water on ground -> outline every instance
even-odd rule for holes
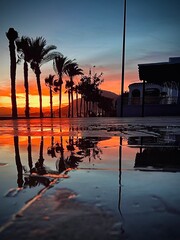
[[[32,199],[45,190],[47,194],[54,194],[57,190],[66,189],[72,190],[77,200],[90,204],[97,207],[119,219],[120,223],[122,238],[129,239],[162,239],[180,239],[180,231],[179,227],[180,217],[180,190],[179,186],[180,178],[180,117],[155,117],[153,118],[102,118],[60,119],[2,120],[0,122],[0,179],[1,183],[0,194],[0,225],[3,226],[9,219]]]

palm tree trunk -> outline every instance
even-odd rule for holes
[[[42,103],[42,93],[40,81],[40,70],[38,71],[36,71],[36,76],[38,91],[39,96],[40,110],[40,118],[43,118]]]
[[[70,118],[70,91],[68,89],[68,104],[69,102],[68,107],[68,118]]]
[[[86,118],[88,115],[88,109],[89,111],[88,106],[88,101],[86,101]]]
[[[71,116],[73,119],[74,115],[74,108],[73,95],[73,79],[72,76],[70,80],[71,84]]]
[[[28,65],[26,61],[24,63],[24,81],[25,93],[26,103],[25,110],[25,114],[26,118],[29,118],[30,114],[29,113],[29,91],[28,76]]]
[[[74,108],[73,95],[73,89],[71,89],[71,100],[72,104],[71,109],[71,116],[73,119],[74,115]]]
[[[92,112],[95,113],[94,106],[95,106],[95,102],[93,100],[92,105]]]
[[[60,119],[62,114],[61,109],[62,95],[62,84],[60,84],[59,95],[59,117]]]
[[[53,99],[52,93],[52,89],[50,85],[50,107],[51,115],[50,113],[51,117],[52,119],[53,117],[53,102],[52,97]]]
[[[82,96],[81,94],[80,107],[80,118],[82,115]]]
[[[89,112],[92,111],[92,103],[93,102],[89,101]]]
[[[78,110],[78,93],[76,91],[76,116],[79,117]]]
[[[15,46],[14,41],[9,40],[11,41],[9,41],[10,58],[10,68],[11,84],[11,95],[12,111],[12,118],[16,118],[18,117],[17,110],[16,92],[16,59]]]
[[[84,97],[84,118],[86,115],[86,101]]]

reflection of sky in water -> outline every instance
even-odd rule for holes
[[[133,120],[121,122],[112,119],[101,123],[99,119],[95,120],[67,120],[62,121],[48,119],[46,123],[45,119],[41,120],[34,120],[30,122],[26,120],[22,120],[15,124],[11,121],[0,121],[0,164],[0,178],[1,182],[0,195],[1,204],[0,209],[1,214],[0,223],[8,219],[10,215],[18,211],[24,204],[27,201],[37,194],[45,186],[41,184],[30,188],[28,185],[18,192],[17,189],[17,169],[15,161],[14,139],[13,134],[18,135],[20,159],[23,167],[27,172],[23,177],[29,174],[28,155],[28,142],[30,139],[33,167],[40,156],[40,147],[43,139],[43,152],[44,164],[48,170],[57,171],[57,161],[61,156],[61,152],[56,152],[54,157],[47,154],[47,150],[61,142],[64,149],[64,158],[69,161],[72,151],[72,146],[67,149],[70,142],[74,142],[73,148],[74,156],[83,157],[78,163],[78,169],[68,172],[69,178],[64,179],[60,178],[54,188],[47,191],[52,193],[57,188],[69,188],[76,192],[78,199],[91,202],[112,212],[119,217],[118,207],[119,195],[119,180],[121,183],[121,211],[126,222],[125,227],[129,232],[136,231],[136,236],[141,237],[143,231],[150,234],[150,227],[166,226],[169,220],[176,222],[180,215],[179,200],[180,202],[180,192],[179,188],[180,172],[162,171],[159,169],[153,170],[152,166],[138,170],[134,168],[135,164],[136,154],[148,147],[152,149],[164,147],[168,148],[174,146],[179,148],[179,128],[174,123],[173,127],[166,128],[165,126],[159,128],[160,123],[153,123],[157,126],[147,129],[140,120],[134,128]],[[120,152],[122,161],[121,167],[122,171],[120,180],[119,166]],[[141,231],[135,227],[137,222],[140,222],[142,227]],[[4,197],[9,190],[11,197]],[[120,136],[122,136],[122,146],[120,149]]]

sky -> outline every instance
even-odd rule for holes
[[[65,0],[53,0],[49,1],[35,0],[28,1],[24,0],[1,0],[0,5],[0,106],[11,106],[10,94],[9,51],[7,38],[5,34],[11,26],[18,32],[19,36],[28,36],[34,38],[38,36],[43,36],[46,40],[48,45],[53,45],[57,46],[57,50],[70,59],[75,59],[86,75],[91,67],[94,73],[103,73],[104,81],[100,89],[111,91],[120,94],[121,84],[122,41],[123,25],[123,0]],[[126,44],[125,61],[125,91],[127,91],[129,84],[139,81],[138,72],[138,64],[142,63],[161,62],[168,61],[169,57],[176,57],[180,56],[180,0],[158,0],[154,1],[146,0],[127,0]],[[41,67],[41,79],[43,94],[43,106],[49,106],[49,95],[48,90],[44,83],[44,79],[50,74],[55,74],[52,66],[52,62],[47,63]],[[17,91],[18,107],[24,107],[23,66],[21,63],[17,67],[16,81],[17,79]],[[31,69],[29,71],[30,97],[30,107],[38,107],[38,96],[35,76]],[[54,98],[54,104],[58,105],[57,94]],[[67,103],[67,97],[64,93],[63,102]]]

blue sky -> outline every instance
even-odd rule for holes
[[[47,1],[35,0],[29,1],[1,0],[0,5],[0,20],[1,24],[0,31],[0,47],[1,51],[0,66],[0,89],[3,90],[5,84],[10,84],[9,77],[9,57],[8,42],[4,33],[11,27],[18,31],[20,37],[25,35],[31,37],[42,36],[47,40],[47,44],[53,44],[57,46],[57,50],[61,52],[70,59],[76,59],[80,66],[86,71],[95,64],[97,72],[103,71],[104,75],[104,81],[102,88],[120,93],[121,66],[122,33],[123,11],[123,0],[79,0],[75,1],[55,0]],[[169,57],[180,56],[180,0],[158,0],[154,1],[144,0],[127,0],[127,20],[126,43],[125,87],[127,90],[128,83],[138,82],[138,76],[137,65],[141,63],[167,61]],[[17,75],[17,81],[23,82],[22,66],[18,66]],[[43,69],[44,76],[52,72],[51,64],[47,64]]]

